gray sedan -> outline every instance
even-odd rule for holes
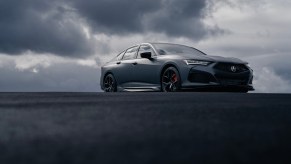
[[[122,52],[110,61],[101,67],[101,74],[100,83],[101,87],[105,92],[128,91],[162,91],[166,92],[203,90],[210,91],[222,91],[247,92],[254,89],[252,84],[253,76],[253,72],[246,62],[236,58],[229,58],[217,56],[210,56],[192,47],[177,44],[159,43],[143,43],[131,47]]]

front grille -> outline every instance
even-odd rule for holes
[[[216,69],[222,71],[234,73],[239,73],[244,72],[249,70],[247,66],[244,64],[240,64],[224,63],[218,63],[213,67]]]
[[[194,70],[196,71],[190,72],[190,73],[188,77],[188,80],[191,82],[202,83],[206,83],[215,82],[216,80],[211,74],[206,72],[200,71]]]

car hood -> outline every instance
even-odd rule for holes
[[[179,56],[184,59],[189,59],[202,60],[214,62],[221,62],[232,63],[247,64],[247,62],[239,59],[238,58],[228,57],[215,56],[205,55],[200,55],[186,54],[182,54],[184,55]]]

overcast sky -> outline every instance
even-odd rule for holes
[[[101,91],[99,86],[100,66],[119,52],[134,44],[142,42],[166,42],[183,44],[195,47],[211,55],[238,57],[249,62],[255,72],[254,86],[257,92],[291,93],[291,10],[291,0],[285,0],[157,0],[29,0],[0,0],[0,91]]]

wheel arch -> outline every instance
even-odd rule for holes
[[[110,74],[115,75],[110,71],[108,71],[104,74],[103,79],[108,75]]]

